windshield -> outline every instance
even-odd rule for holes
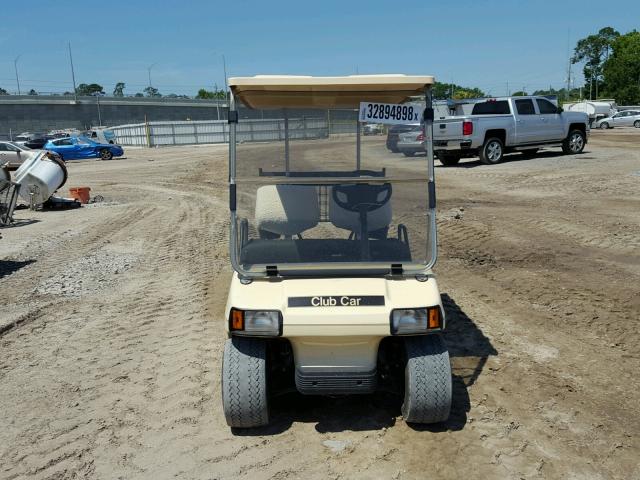
[[[240,105],[237,129],[236,167],[237,209],[234,218],[235,235],[231,242],[232,255],[244,271],[263,272],[269,267],[281,273],[326,270],[388,271],[393,264],[405,270],[423,271],[435,254],[431,246],[435,233],[435,221],[429,213],[427,187],[428,174],[426,154],[423,146],[413,146],[411,157],[393,153],[386,147],[388,125],[365,135],[364,123],[359,123],[357,110],[298,109],[276,110],[251,110]],[[416,125],[408,125],[405,131],[415,129]]]

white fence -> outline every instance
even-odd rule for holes
[[[226,120],[213,120],[209,121],[187,121],[153,122],[118,126],[110,128],[116,136],[116,142],[121,145],[128,146],[158,146],[226,143],[229,139],[229,126]],[[285,119],[241,119],[238,124],[237,131],[237,141],[242,142],[265,141],[284,141]],[[289,126],[289,138],[294,139],[302,139],[325,138],[329,133],[329,123],[327,118],[319,117],[288,118]]]

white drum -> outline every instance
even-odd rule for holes
[[[25,201],[37,204],[42,204],[51,197],[51,195],[65,183],[67,178],[67,172],[63,162],[50,157],[47,152],[43,152],[31,159],[24,162],[15,173],[15,182],[20,185],[19,194]]]

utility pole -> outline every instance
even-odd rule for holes
[[[16,78],[18,93],[19,96],[21,93],[17,67],[17,63],[21,55],[18,55],[14,60],[14,66]]]
[[[96,97],[97,104],[98,120],[98,125],[99,127],[102,126],[101,116],[100,103],[99,99],[101,95],[101,93],[99,92],[95,92],[94,94]]]
[[[155,63],[154,63],[147,68],[148,72],[148,77],[149,87],[152,88],[151,72],[152,68],[157,64]]]
[[[506,84],[507,92],[507,96],[510,96],[510,92],[509,83],[507,80]]]
[[[220,100],[217,95],[218,89],[217,83],[215,83],[214,86],[214,93],[215,97],[214,98],[216,103],[217,115],[217,120],[220,120],[220,109],[219,100]]]
[[[74,68],[72,56],[71,45],[69,41],[68,44],[68,49],[69,53],[70,65],[71,69],[73,86],[74,96],[75,101],[77,101],[77,90],[76,85]]]
[[[227,78],[226,61],[225,56],[226,55],[222,54],[223,66],[224,75],[225,85],[225,95],[228,103],[229,98],[228,97],[228,83]]]
[[[571,65],[570,44],[570,29],[568,29],[567,38],[567,55],[568,59],[567,72],[567,97],[568,99],[570,95],[571,75]]]

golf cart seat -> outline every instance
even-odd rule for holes
[[[360,228],[360,218],[357,212],[347,210],[339,205],[335,200],[333,195],[329,195],[329,220],[336,227],[348,230],[355,233],[359,232]],[[367,212],[367,220],[368,230],[370,234],[375,232],[386,231],[392,220],[392,215],[391,202],[389,201],[371,211]]]
[[[274,237],[284,236],[289,238],[294,235],[299,235],[303,232],[316,226],[320,219],[320,210],[318,202],[318,195],[315,187],[306,185],[267,185],[258,188],[256,195],[255,220],[257,229],[260,231],[262,236]],[[268,235],[262,235],[265,231]]]

